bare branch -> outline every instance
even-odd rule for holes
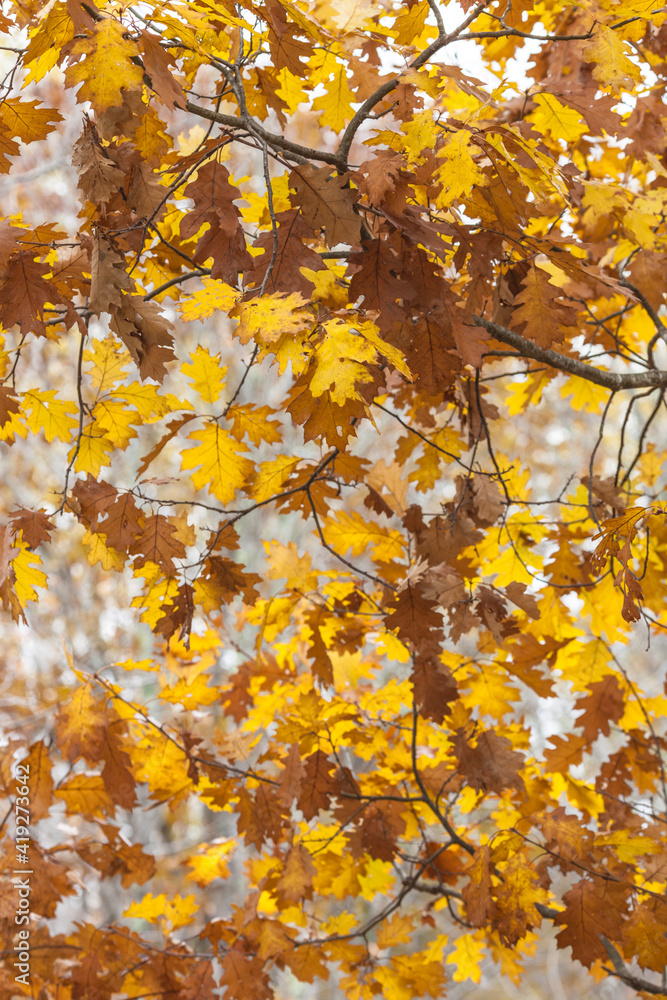
[[[513,347],[522,357],[529,357],[551,367],[586,380],[614,391],[650,387],[667,388],[667,371],[652,370],[641,373],[616,373],[595,368],[584,361],[566,356],[550,349],[542,348],[513,331],[499,324],[475,315],[472,318],[475,324],[488,330],[494,338]]]
[[[604,935],[600,933],[600,938],[614,968],[612,969],[604,967],[609,974],[618,978],[633,989],[658,996],[667,996],[667,992],[664,986],[654,984],[647,980],[630,972],[617,949]]]

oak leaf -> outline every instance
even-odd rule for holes
[[[272,232],[261,235],[253,245],[253,250],[261,250],[262,254],[254,258],[253,265],[244,276],[244,285],[250,297],[257,295],[264,285],[267,292],[288,294],[297,292],[308,299],[314,286],[312,282],[303,275],[303,268],[318,272],[326,267],[320,256],[307,246],[304,240],[313,240],[315,234],[296,209],[276,214],[276,241],[275,246]]]
[[[523,767],[524,760],[521,754],[514,750],[509,739],[496,733],[492,730],[487,730],[476,736],[474,745],[468,740],[463,729],[457,729],[454,749],[459,762],[460,772],[475,790],[498,793],[507,788],[523,789],[524,783],[520,773]]]
[[[333,176],[332,168],[324,167],[315,168],[309,165],[305,165],[292,169],[291,180],[297,194],[292,202],[297,205],[306,223],[314,230],[324,229],[327,243],[330,247],[342,243],[353,245],[359,242],[361,227],[360,217],[354,210],[356,199],[345,176]]]
[[[124,91],[140,90],[143,80],[143,69],[134,61],[139,55],[139,46],[127,36],[126,28],[110,15],[93,23],[90,29],[90,34],[75,41],[70,49],[70,65],[66,71],[66,79],[69,86],[75,87],[82,83],[78,96],[79,101],[89,101],[96,112],[100,113],[111,107],[124,104]]]
[[[622,689],[617,678],[613,673],[603,679],[590,685],[589,692],[586,696],[578,698],[575,704],[576,709],[582,711],[582,715],[578,718],[578,724],[583,726],[584,736],[589,742],[597,738],[598,734],[609,736],[611,729],[611,725],[617,723],[622,717],[625,706],[625,702]]]
[[[562,897],[566,907],[553,920],[561,929],[556,936],[560,947],[571,947],[573,957],[588,966],[598,959],[607,959],[607,953],[601,940],[601,934],[613,942],[617,937],[619,922],[623,922],[628,910],[629,887],[606,880],[596,881],[584,876]]]
[[[317,750],[305,759],[304,764],[305,771],[297,803],[306,820],[311,820],[317,815],[319,811],[328,809],[332,797],[340,791],[340,783],[333,772],[335,765],[331,763],[322,751]]]

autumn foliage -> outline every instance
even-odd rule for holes
[[[44,183],[35,182],[0,222],[0,455],[1,459],[0,596],[4,610],[0,859],[1,997],[77,1000],[137,998],[256,1000],[317,995],[408,1000],[482,988],[495,968],[516,983],[547,937],[572,961],[641,995],[667,995],[666,572],[664,441],[667,346],[667,9],[657,0],[459,0],[140,0],[12,0],[4,5],[0,167],[9,182],[60,144],[72,187],[58,212]],[[130,657],[107,642],[102,665],[79,655],[63,625],[73,593],[98,588],[97,606],[131,607],[138,637]],[[29,773],[30,977],[15,980],[16,763]],[[38,669],[23,662],[14,636],[29,636],[42,606],[50,608],[53,641]]]

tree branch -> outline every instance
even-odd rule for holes
[[[401,73],[387,81],[366,99],[347,126],[340,141],[336,155],[346,165],[352,142],[359,128],[376,105],[399,85],[401,78]],[[458,38],[461,32],[478,17],[489,4],[491,0],[484,0],[475,7],[455,30],[449,34],[445,32],[442,18],[434,0],[429,0],[429,5],[435,16],[439,31],[437,38],[415,58],[408,68],[413,69],[419,69],[439,50]]]
[[[271,147],[280,149],[292,159],[302,162],[307,162],[315,160],[331,164],[337,167],[344,168],[345,162],[338,153],[330,153],[301,145],[290,141],[281,135],[270,132],[252,118],[243,119],[239,117],[232,116],[205,108],[190,101],[186,102],[186,110],[197,116],[217,123],[232,129],[239,129],[249,132]]]
[[[609,974],[617,977],[630,987],[636,990],[658,996],[667,997],[667,991],[663,985],[658,986],[645,979],[630,972],[617,949],[604,935],[600,933],[600,938],[614,968],[603,967]]]
[[[499,324],[475,315],[471,318],[477,326],[485,328],[496,339],[512,347],[523,357],[529,357],[551,367],[586,380],[614,391],[649,387],[660,388],[667,387],[667,372],[654,369],[643,373],[616,373],[598,369],[581,360],[566,356],[550,349],[541,348],[533,342]]]

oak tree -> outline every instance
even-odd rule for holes
[[[153,997],[264,1000],[326,988],[351,1000],[438,998],[499,971],[514,983],[549,934],[569,960],[643,995],[667,995],[666,595],[665,451],[667,202],[667,9],[657,0],[405,0],[46,0],[10,0],[4,5],[0,158],[7,196],[0,228],[0,449],[3,470],[0,593],[5,615],[2,720],[1,996],[69,1000]],[[102,662],[79,650],[70,629],[88,588],[106,637]],[[17,871],[29,873],[29,973],[17,976]],[[114,639],[126,603],[137,626],[131,656]],[[38,667],[19,656],[49,620]]]

